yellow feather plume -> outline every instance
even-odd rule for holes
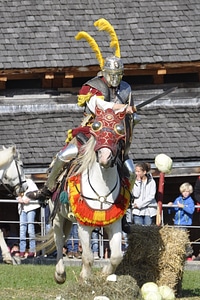
[[[102,69],[104,65],[104,60],[102,56],[101,52],[98,45],[94,39],[94,38],[91,37],[88,33],[84,31],[80,31],[75,37],[76,40],[79,40],[83,38],[86,39],[86,40],[89,44],[93,51],[95,52],[97,60],[98,60],[101,70]]]
[[[113,27],[106,19],[102,18],[93,23],[95,27],[98,27],[99,31],[100,31],[104,30],[108,32],[111,38],[110,46],[111,48],[115,48],[115,56],[120,58],[121,56],[120,52],[120,48],[118,38],[115,31]]]

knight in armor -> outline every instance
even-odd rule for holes
[[[134,117],[135,109],[130,85],[124,81],[122,81],[124,70],[124,65],[117,50],[114,56],[107,57],[104,62],[101,56],[98,56],[100,64],[101,70],[96,77],[86,82],[80,90],[78,97],[78,105],[86,108],[85,109],[86,116],[81,124],[83,130],[77,130],[77,136],[75,136],[80,143],[83,144],[87,141],[87,134],[84,130],[91,121],[93,115],[94,117],[95,106],[97,102],[104,109],[111,108],[115,111],[126,108],[125,129],[126,127],[126,140],[121,155],[121,161],[123,172],[129,178],[130,182],[134,182],[135,174],[134,165],[132,159],[129,159],[128,154],[132,138],[132,132],[134,124]],[[29,195],[30,199],[39,199],[41,202],[51,197],[57,186],[59,176],[63,171],[78,154],[78,149],[77,144],[70,141],[69,133],[68,135],[67,143],[61,151],[57,154],[47,180],[43,188]],[[96,43],[88,34],[84,32],[80,32],[76,37],[76,39],[84,38],[90,43],[92,39],[92,46]],[[101,19],[96,22],[97,26],[102,22],[109,26],[109,31],[111,26],[105,19]],[[97,44],[96,46],[95,52],[97,52]]]

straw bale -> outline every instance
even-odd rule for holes
[[[97,296],[105,296],[109,298],[109,300],[120,300],[124,299],[129,300],[140,300],[142,299],[139,288],[136,282],[132,277],[128,275],[123,276],[117,276],[117,282],[107,281],[106,282],[106,278],[100,274],[95,274],[93,277],[83,282],[78,282],[70,284],[67,288],[67,294],[69,299],[84,300],[93,300]]]
[[[187,248],[190,243],[188,233],[188,231],[175,227],[166,226],[160,229],[160,234],[165,248],[161,253],[159,260],[159,277],[157,280],[157,285],[162,285],[166,284],[174,290],[177,291],[180,287],[182,279],[186,257],[186,252]]]
[[[186,248],[189,243],[188,233],[184,230],[178,228],[166,226],[162,227],[154,226],[145,226],[133,225],[131,229],[131,233],[128,237],[128,248],[123,260],[116,270],[116,274],[120,275],[124,274],[132,276],[136,280],[138,285],[141,287],[144,283],[152,281],[159,285],[165,284],[172,288],[176,293],[179,288],[182,278],[186,255]]]
[[[146,282],[152,281],[155,282],[159,275],[158,272],[159,252],[162,247],[162,241],[159,232],[159,226],[145,226],[133,225],[131,229],[131,233],[128,237],[128,247],[123,260],[116,270],[116,274],[127,274],[135,278],[137,282],[140,287]]]

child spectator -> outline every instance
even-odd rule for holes
[[[18,256],[19,258],[20,254],[20,249],[18,244],[13,244],[13,245],[10,251],[11,252],[11,256]]]
[[[182,226],[192,225],[192,221],[193,215],[195,209],[195,205],[193,200],[191,196],[193,189],[192,185],[186,182],[181,185],[179,189],[180,189],[180,191],[181,195],[176,198],[174,202],[169,202],[168,205],[171,206],[175,205],[177,207],[172,207],[169,209],[169,213],[172,213],[170,212],[175,211],[174,221],[174,225],[184,225]]]
[[[194,198],[198,203],[199,205],[200,201],[200,177],[199,175],[195,183],[194,190]]]
[[[134,224],[141,225],[150,225],[154,223],[155,221],[155,217],[157,213],[157,203],[155,199],[156,189],[156,185],[155,181],[150,173],[149,174],[150,168],[150,164],[143,162],[139,163],[137,163],[135,168],[136,178],[135,183],[133,189],[133,195],[134,199],[133,206],[133,212],[132,210]]]
[[[2,230],[4,237],[6,243],[9,249],[11,249],[14,244],[18,243],[18,239],[16,234],[11,231],[11,228],[9,224],[7,223],[1,223],[0,225],[0,229]]]

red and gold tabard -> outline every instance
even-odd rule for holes
[[[126,211],[128,207],[130,202],[130,198],[129,183],[128,179],[123,180],[118,198],[115,201],[108,209],[104,210],[99,209],[99,210],[91,208],[87,203],[85,199],[80,195],[81,185],[81,180],[80,175],[71,177],[68,181],[69,193],[69,200],[71,207],[72,211],[79,223],[85,225],[90,226],[99,227],[111,224],[120,218],[122,218]]]

